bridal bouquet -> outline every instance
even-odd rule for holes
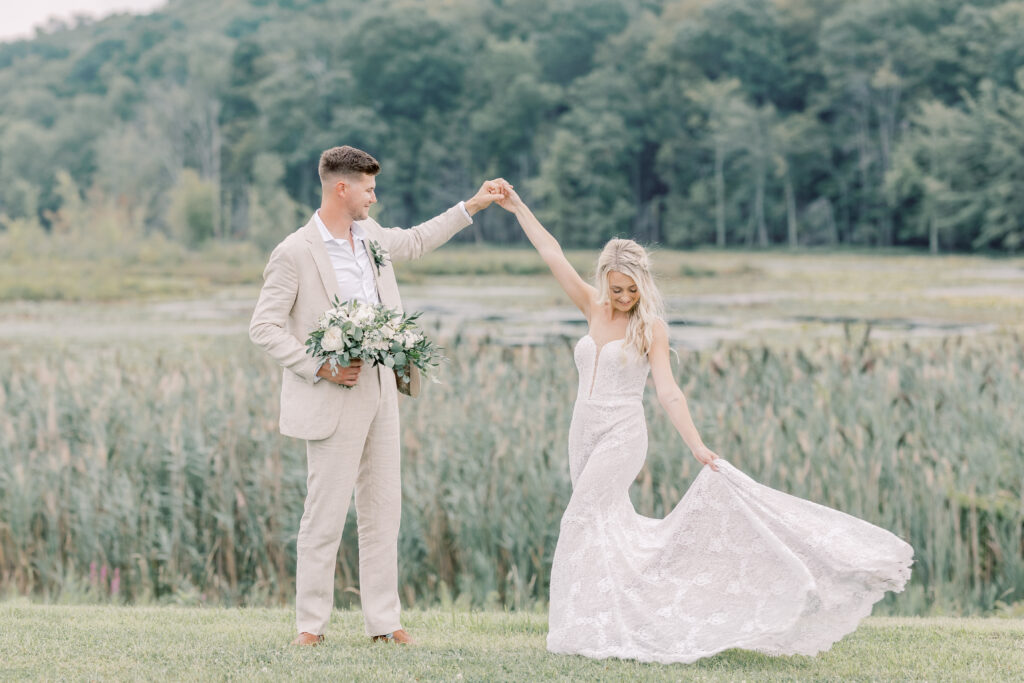
[[[409,382],[409,366],[416,366],[424,376],[433,380],[433,371],[443,358],[438,347],[424,335],[416,323],[419,313],[407,315],[381,304],[369,304],[356,301],[341,302],[335,297],[334,306],[323,314],[306,341],[307,352],[317,359],[323,359],[334,372],[340,367],[347,367],[356,357],[370,364],[383,365],[394,370],[404,382]]]

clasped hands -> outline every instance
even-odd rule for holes
[[[502,178],[485,181],[475,195],[464,203],[471,216],[495,202],[507,210],[514,211],[514,203],[520,201],[518,196],[509,182]]]

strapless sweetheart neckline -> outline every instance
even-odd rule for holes
[[[599,345],[594,337],[588,331],[580,341],[584,338],[589,338],[595,347],[595,353],[594,364],[589,391],[586,398],[591,398],[593,395],[594,385],[596,382],[598,367],[601,359],[601,355],[606,347],[616,342],[625,342],[625,337],[613,339],[603,344]]]
[[[600,351],[606,346],[615,342],[625,342],[625,337],[618,338],[610,340],[609,341],[599,345],[594,337],[588,332],[582,338],[589,338]]]

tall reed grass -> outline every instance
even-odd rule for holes
[[[0,591],[49,599],[236,604],[287,604],[293,599],[295,537],[305,489],[304,445],[276,434],[279,373],[246,339],[191,341],[186,348],[128,340],[95,348],[48,340],[0,349]],[[1024,419],[1024,350],[1019,336],[904,343],[810,342],[792,350],[734,346],[711,353],[683,354],[676,371],[707,444],[760,482],[870,520],[908,540],[917,552],[909,589],[887,599],[880,611],[907,614],[977,614],[1024,601]],[[506,348],[448,339],[450,358],[442,385],[429,385],[418,400],[402,400],[404,503],[399,567],[406,605],[456,602],[527,609],[544,603],[560,515],[570,496],[565,447],[576,381],[570,346]],[[650,456],[631,493],[639,513],[660,516],[675,505],[699,469],[649,395]],[[353,511],[348,521],[336,578],[339,605],[358,599],[357,552]]]

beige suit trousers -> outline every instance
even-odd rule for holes
[[[358,525],[360,599],[367,635],[382,635],[401,628],[397,570],[397,545],[401,514],[400,441],[398,404],[395,374],[389,370],[367,365],[362,370],[358,382],[345,402],[346,408],[334,433],[324,439],[307,441],[307,492],[297,540],[296,613],[298,632],[324,634],[334,603],[334,585],[336,561],[351,498],[354,490]]]

